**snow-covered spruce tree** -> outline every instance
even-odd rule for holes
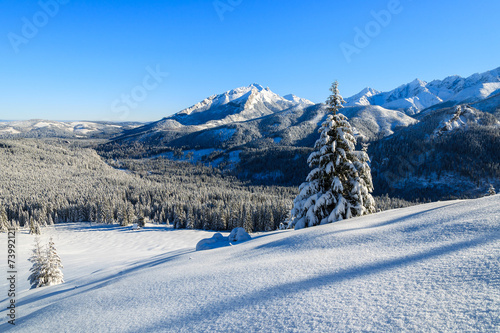
[[[64,282],[63,278],[63,274],[61,270],[63,266],[60,258],[56,251],[52,237],[44,251],[38,238],[36,238],[32,256],[28,260],[33,264],[30,270],[31,274],[28,278],[32,288],[36,288],[46,286],[56,285]]]
[[[41,228],[38,222],[32,217],[30,217],[29,220],[29,232],[30,234],[41,235]]]
[[[32,263],[32,267],[30,269],[31,275],[27,278],[32,288],[36,288],[45,285],[46,281],[45,279],[46,273],[46,257],[42,248],[40,244],[40,241],[38,237],[36,237],[32,255],[28,260]]]
[[[491,196],[492,195],[496,195],[496,191],[493,185],[491,183],[487,194],[487,195]]]
[[[49,286],[64,283],[63,274],[61,270],[63,267],[61,260],[57,252],[52,238],[51,237],[47,246],[46,259],[46,266],[47,264],[46,273],[46,283],[45,285]]]
[[[358,160],[353,162],[358,172],[364,186],[360,186],[360,193],[363,205],[365,211],[362,215],[370,214],[376,211],[375,205],[375,201],[370,193],[373,192],[373,183],[371,175],[371,169],[369,165],[370,159],[367,152],[368,148],[368,144],[362,143],[362,151],[354,151],[358,158]]]
[[[294,206],[291,212],[292,220],[290,226],[298,229],[337,221],[375,212],[374,200],[371,195],[373,188],[370,169],[368,165],[369,159],[365,149],[361,151],[355,151],[356,142],[352,128],[345,116],[337,113],[344,101],[338,90],[338,82],[334,82],[330,90],[332,94],[327,101],[327,106],[330,113],[320,129],[320,137],[315,144],[314,151],[308,158],[309,167],[314,168],[309,174],[305,182],[299,187],[300,193],[294,201]]]

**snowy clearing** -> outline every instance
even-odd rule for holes
[[[184,332],[213,331],[250,332],[306,332],[359,331],[393,332],[408,331],[481,331],[498,332],[500,325],[500,195],[475,200],[440,202],[385,212],[323,226],[296,231],[279,231],[252,235],[252,239],[237,245],[196,252],[195,247],[199,240],[212,237],[213,232],[169,229],[163,226],[148,226],[138,232],[124,227],[81,224],[62,224],[45,230],[42,242],[52,236],[63,263],[66,284],[29,290],[27,280],[29,265],[27,259],[35,238],[23,232],[18,234],[19,279],[17,301],[19,318],[15,327],[6,323],[6,318],[0,325],[0,331],[33,332]],[[4,279],[2,304],[6,304],[7,283]],[[2,270],[6,271],[6,250],[2,252]],[[0,247],[6,249],[6,235],[1,236]]]

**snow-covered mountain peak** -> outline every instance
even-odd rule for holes
[[[370,87],[367,87],[363,89],[359,94],[368,95],[372,96],[373,95],[380,93],[381,92]]]
[[[314,105],[314,103],[304,98],[299,97],[293,94],[290,94],[283,96],[283,98],[289,101],[305,106]]]
[[[287,95],[286,98],[279,95],[273,92],[268,88],[256,83],[254,83],[246,87],[242,87],[230,90],[218,95],[214,95],[161,121],[160,128],[165,129],[169,123],[165,120],[175,120],[176,124],[180,124],[184,126],[196,126],[196,129],[210,128],[231,123],[250,120],[298,106],[303,107],[314,105],[314,103],[305,99],[292,95]],[[175,129],[179,129],[177,125]]]
[[[256,83],[254,83],[252,84],[248,87],[253,89],[254,88],[258,90],[259,91],[265,90],[269,90],[268,86],[266,89],[261,85]]]
[[[500,82],[500,67],[483,73],[476,73],[467,78],[466,77],[466,82],[469,83],[474,83],[481,82],[479,83],[496,82]]]
[[[408,84],[409,87],[417,89],[420,87],[425,87],[427,84],[428,83],[424,81],[419,79],[420,78],[416,78]],[[403,86],[405,86],[404,84]]]
[[[410,82],[411,83],[404,84],[400,86],[391,92],[390,97],[394,99],[399,98],[407,98],[411,96],[427,90],[426,88],[427,82],[421,80],[417,78]]]
[[[365,87],[362,91],[346,100],[346,102],[345,106],[353,106],[370,105],[370,103],[369,98],[380,93],[380,91],[378,91],[369,87]]]

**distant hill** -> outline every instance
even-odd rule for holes
[[[0,137],[17,137],[40,138],[54,137],[65,138],[110,138],[121,133],[125,130],[131,129],[140,125],[142,123],[128,122],[117,123],[105,122],[83,121],[68,121],[68,122],[33,119],[34,120],[0,122]]]

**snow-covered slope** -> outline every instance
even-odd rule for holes
[[[393,134],[396,129],[410,126],[415,124],[419,121],[407,115],[402,112],[394,110],[389,110],[379,106],[372,106],[347,107],[341,110],[342,113],[348,117],[351,124],[355,128],[355,132],[362,138],[366,140],[383,137]]]
[[[499,68],[480,74],[474,74],[469,77],[465,78],[458,76],[452,76],[448,77],[443,80],[435,80],[428,83],[417,79],[388,92],[378,92],[368,88],[357,94],[351,97],[346,99],[346,106],[367,105],[378,105],[390,109],[401,110],[410,115],[417,113],[424,109],[446,102],[450,104],[470,103],[479,101],[498,93],[500,90],[500,66]]]
[[[249,144],[260,147],[268,145],[295,146],[312,146],[319,136],[318,129],[326,118],[328,112],[324,104],[317,104],[306,108],[296,107],[292,108],[253,120],[221,126],[200,131],[181,137],[170,143],[180,147],[229,148]],[[341,110],[349,119],[350,123],[355,127],[355,134],[360,138],[367,140],[390,135],[398,128],[409,126],[419,122],[399,111],[389,110],[377,106],[347,107]]]
[[[370,101],[370,97],[380,94],[381,92],[376,90],[369,87],[367,87],[357,94],[350,97],[346,99],[346,103],[345,106],[362,106],[371,105]]]
[[[500,93],[497,94],[492,96],[488,98],[475,103],[471,104],[471,106],[481,111],[491,113],[495,115],[500,119]]]
[[[24,233],[18,235],[18,277],[17,312],[19,316],[15,328],[4,321],[0,324],[1,332],[205,332],[209,331],[254,332],[327,332],[364,331],[387,332],[416,331],[493,332],[498,330],[500,306],[500,195],[475,200],[440,202],[385,212],[310,229],[254,234],[252,240],[234,246],[199,252],[194,251],[197,241],[212,236],[207,232],[183,230],[176,231],[150,226],[139,232],[127,231],[123,228],[74,224],[59,225],[47,230],[43,236],[44,242],[52,235],[63,262],[66,284],[27,291],[28,264],[27,259],[34,237]],[[2,251],[1,270],[6,271],[6,251]],[[6,248],[6,237],[0,237],[0,247]],[[1,290],[7,290],[7,281],[3,278]]]

